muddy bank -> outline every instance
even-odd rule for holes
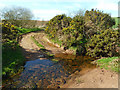
[[[64,84],[66,85],[61,86],[61,88],[118,88],[118,75],[117,73],[108,71],[104,69],[96,68],[92,70],[89,70],[89,69],[85,72],[79,72],[78,76],[69,80],[68,83]],[[85,74],[80,74],[83,73]]]

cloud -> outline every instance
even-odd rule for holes
[[[63,8],[68,9],[78,8],[82,8],[80,3],[71,3],[73,4],[63,6]]]
[[[65,12],[63,11],[62,11],[55,9],[49,9],[51,10],[47,9],[46,10],[40,9],[42,10],[33,10],[33,13],[40,14],[54,14],[52,13],[60,14]]]
[[[96,7],[97,9],[106,10],[112,10],[117,11],[118,9],[118,3],[114,2],[112,2],[116,0],[111,1],[111,2],[107,0],[108,1],[104,0],[100,0],[97,5]]]
[[[47,10],[48,9],[44,10],[32,10],[32,11],[35,16],[35,18],[42,20],[45,19],[43,20],[48,20],[52,18],[56,15],[63,14],[65,13],[65,11],[61,11],[56,9],[57,10],[53,9]]]
[[[0,8],[6,7],[6,4],[0,3]]]
[[[33,13],[35,16],[36,17],[40,17],[40,19],[47,19],[45,20],[49,19],[48,20],[58,14],[67,13],[74,11],[78,11],[80,9],[85,9],[90,10],[92,8],[96,8],[103,11],[110,13],[113,13],[115,15],[117,11],[118,13],[118,1],[120,0],[0,0],[0,8],[8,6],[9,8],[12,5],[26,7],[26,8],[30,8],[33,12]]]

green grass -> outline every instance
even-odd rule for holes
[[[78,47],[74,47],[72,46],[68,49],[75,50],[76,52],[77,48]]]
[[[71,46],[69,49],[74,51],[73,55],[77,55],[76,54],[77,47],[75,47]]]
[[[120,18],[116,17],[111,17],[114,18],[116,23],[112,28],[117,28],[118,24],[120,24]]]
[[[41,31],[45,29],[39,28],[32,28],[28,29],[26,28],[22,28],[16,27],[20,32],[19,33],[20,35],[25,34],[30,32]]]
[[[62,45],[62,41],[58,40],[58,38],[53,38],[48,40],[52,41],[50,42],[57,43],[59,45],[64,47],[64,45]],[[76,47],[71,46],[69,49],[72,50],[76,50],[78,48]],[[49,38],[49,37],[48,36],[48,38]]]
[[[118,61],[115,59],[119,59],[119,57],[110,57],[106,58],[100,59],[96,61],[97,65],[101,67],[99,68],[104,68],[108,70],[112,70],[113,71],[118,72]]]
[[[62,45],[62,41],[61,41],[57,38],[48,39],[52,42],[55,43],[57,43],[60,47],[63,46],[64,48],[64,45]],[[71,46],[70,48],[69,46],[69,50],[73,50],[74,51],[73,55],[77,55],[76,54],[77,47],[75,47]],[[49,36],[46,37],[49,38]]]
[[[32,35],[31,38],[37,46],[43,49],[46,48],[38,42]]]
[[[62,41],[58,40],[58,38],[54,38],[49,40],[52,41],[54,43],[56,43],[61,46],[62,45]]]
[[[46,54],[50,57],[54,57],[54,54],[49,53],[51,52],[46,52]]]
[[[22,51],[20,47],[18,45],[17,47],[14,51],[12,48],[3,47],[2,52],[2,75],[5,75],[10,76],[16,74],[14,73],[18,73],[18,72],[21,68],[21,67],[24,63],[25,59],[22,53]]]
[[[51,60],[54,62],[58,62],[60,60],[54,59]]]
[[[118,47],[120,47],[120,44],[118,44]]]

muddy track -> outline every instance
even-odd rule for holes
[[[105,70],[106,69],[94,68],[96,69],[86,71],[85,74],[81,75],[81,71],[76,78],[72,78],[64,85],[60,87],[62,88],[118,88],[118,75],[116,73]],[[34,32],[30,33],[24,36],[23,37],[20,43],[20,46],[23,48],[24,54],[28,60],[34,60],[40,58],[40,59],[44,59],[45,58],[41,58],[40,55],[43,55],[43,52],[40,51],[40,47],[39,47],[31,40],[31,36],[34,36],[37,41],[41,44],[50,52],[54,54],[65,53],[67,52],[62,49],[56,46],[49,42],[49,40],[47,39],[45,34],[40,32],[36,33],[32,33]]]
[[[47,40],[49,39],[47,39],[45,34],[41,32],[36,32],[38,33],[32,32],[28,34],[23,36],[22,40],[21,38],[20,46],[22,47],[23,51],[24,54],[27,60],[34,60],[40,58],[40,56],[40,55],[44,55],[44,53],[40,50],[41,48],[37,46],[31,38],[31,36],[35,36],[34,37],[38,42],[44,46],[46,50],[49,50],[47,51],[53,54],[62,53],[66,53],[66,51],[65,51],[61,48],[59,48],[51,43],[49,43],[51,42]],[[41,58],[41,59],[45,59],[43,58]]]

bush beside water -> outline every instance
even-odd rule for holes
[[[35,31],[40,31],[44,29],[40,29],[36,28],[30,29],[20,28],[13,25],[9,22],[7,20],[3,20],[2,23],[2,75],[6,77],[6,76],[9,77],[13,75],[14,75],[19,72],[22,68],[21,66],[23,65],[25,61],[25,57],[23,56],[21,47],[19,45],[19,39],[20,35],[30,32]]]
[[[68,17],[65,15],[58,15],[51,19],[47,24],[45,31],[51,39],[57,40],[54,38],[58,38],[59,39],[56,39],[60,41],[62,46],[64,46],[65,50],[70,48],[73,47],[77,48],[76,50],[76,54],[83,55],[88,55],[92,57],[97,57],[99,58],[103,56],[114,56],[116,52],[115,51],[115,45],[117,44],[118,36],[118,31],[114,31],[112,30],[112,26],[115,25],[115,20],[109,14],[101,12],[102,11],[91,9],[93,10],[89,11],[87,10],[83,16],[77,15],[72,18]]]

